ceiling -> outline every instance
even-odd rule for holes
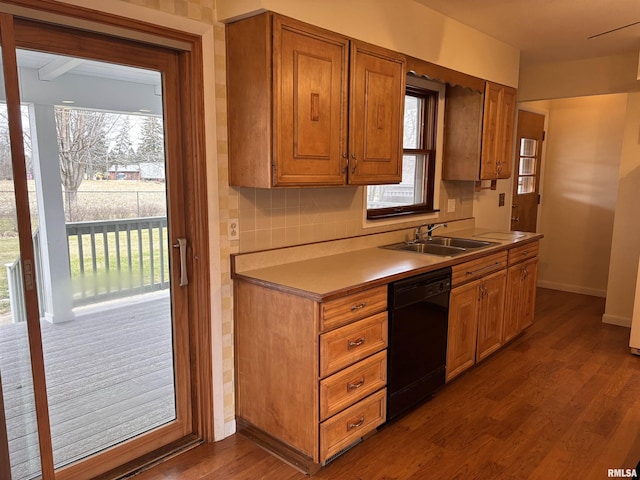
[[[415,1],[521,50],[521,66],[605,56],[640,51],[640,0],[634,0],[461,0],[415,0]],[[610,30],[614,31],[592,38],[587,38]]]
[[[161,77],[159,73],[154,71],[97,61],[74,58],[37,51],[22,49],[17,49],[17,62],[19,66],[37,70],[41,80],[51,81],[67,73],[79,75],[151,85],[160,85]]]

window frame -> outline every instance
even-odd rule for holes
[[[438,107],[440,92],[432,89],[411,84],[408,81],[405,91],[405,96],[420,98],[422,102],[420,137],[420,148],[403,148],[402,155],[424,155],[424,163],[425,181],[422,187],[424,191],[424,202],[401,206],[370,209],[366,208],[366,219],[370,220],[391,218],[419,214],[426,214],[440,211],[434,208],[436,161],[436,145],[438,126]]]

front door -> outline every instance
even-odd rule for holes
[[[193,440],[194,423],[190,353],[190,290],[195,283],[186,273],[191,270],[187,224],[191,215],[186,203],[185,173],[189,149],[184,147],[180,56],[176,51],[3,16],[3,63],[7,93],[0,108],[0,132],[11,133],[0,140],[0,164],[5,170],[1,183],[15,207],[0,211],[0,244],[7,268],[0,284],[4,310],[0,314],[0,443],[6,435],[8,448],[0,450],[0,477],[14,479],[90,479],[159,449]],[[24,133],[18,149],[15,133]],[[6,154],[11,136],[11,154]]]
[[[517,122],[517,141],[512,200],[511,231],[519,231],[536,232],[537,212],[539,201],[539,190],[542,144],[544,137],[544,126],[545,116],[527,111],[519,110]]]

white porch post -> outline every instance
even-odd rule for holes
[[[42,105],[36,104],[30,113],[30,124],[33,152],[32,160],[36,186],[42,266],[41,273],[45,292],[39,292],[44,309],[44,318],[50,322],[57,323],[73,320],[74,316],[72,309],[72,288],[69,263],[69,257],[60,171],[54,108],[52,105]]]

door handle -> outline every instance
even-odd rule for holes
[[[179,286],[184,286],[188,285],[188,280],[186,260],[187,248],[187,238],[178,238],[175,244],[172,246],[179,249],[180,263],[180,279]]]
[[[511,216],[511,221],[514,223],[518,223],[519,221],[519,217],[513,216],[512,218]]]

